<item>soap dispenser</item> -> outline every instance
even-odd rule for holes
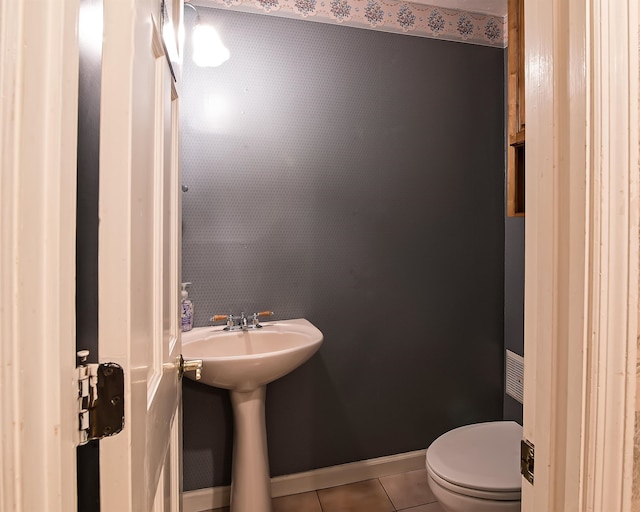
[[[181,326],[182,332],[190,331],[193,327],[193,305],[192,301],[188,297],[187,286],[192,284],[190,282],[186,282],[181,284],[182,288],[181,297],[182,295],[181,304]]]

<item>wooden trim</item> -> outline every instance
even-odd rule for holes
[[[52,512],[66,512],[76,509],[76,486],[75,443],[77,439],[77,386],[73,380],[75,364],[75,245],[78,79],[79,55],[77,33],[79,1],[35,2],[27,0],[0,0],[0,52],[2,63],[0,78],[0,277],[1,300],[0,320],[0,509],[4,511],[46,510]]]
[[[524,69],[524,0],[508,0],[508,94],[513,100],[509,102],[509,133],[516,133],[522,131],[525,127],[525,92]]]
[[[519,131],[514,134],[510,134],[509,139],[509,145],[512,146],[517,146],[525,144],[526,132],[524,128],[523,129]]]
[[[508,0],[508,56],[507,96],[508,112],[507,183],[507,216],[524,216],[523,194],[519,193],[524,185],[524,166],[519,151],[524,150],[525,138],[525,91],[524,68],[524,0]]]

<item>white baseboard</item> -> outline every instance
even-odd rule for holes
[[[271,479],[272,498],[332,487],[414,470],[425,468],[425,459],[426,449],[410,452],[318,469],[306,472],[275,477]],[[224,486],[184,492],[182,496],[183,512],[201,512],[229,505],[230,487]]]

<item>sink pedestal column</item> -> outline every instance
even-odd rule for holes
[[[262,386],[250,392],[230,391],[231,400],[234,414],[234,433],[232,471],[231,498],[230,504],[231,512],[272,512],[271,497],[271,488],[266,437],[265,415],[264,410],[265,402],[266,386]]]

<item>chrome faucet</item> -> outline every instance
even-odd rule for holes
[[[257,329],[262,327],[258,319],[262,317],[268,317],[274,314],[272,311],[264,311],[252,314],[250,317],[245,316],[245,312],[241,312],[240,315],[224,315],[216,314],[209,320],[213,323],[220,321],[226,321],[226,326],[223,330],[233,331],[242,330]]]

